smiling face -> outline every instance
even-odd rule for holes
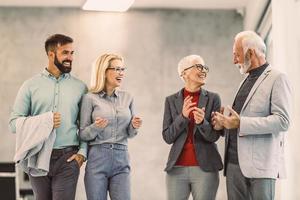
[[[195,66],[198,64],[202,64],[196,60],[195,61],[191,63],[194,65],[191,65],[195,67],[191,67],[183,72],[182,77],[184,78],[186,86],[187,85],[191,85],[189,84],[200,86],[204,85],[206,83],[207,71],[203,69],[203,70],[199,67]]]
[[[122,61],[118,59],[115,59],[110,62],[110,66],[106,69],[105,76],[106,81],[105,82],[105,87],[107,88],[111,88],[115,89],[115,88],[120,86],[124,77],[124,65]]]
[[[51,54],[53,61],[54,64],[61,73],[68,73],[70,72],[72,68],[72,64],[74,51],[72,43],[67,43],[69,44],[61,45],[57,45],[55,52],[51,52]]]

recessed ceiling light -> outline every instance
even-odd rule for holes
[[[82,8],[84,10],[98,11],[123,12],[127,11],[130,7],[133,4],[134,0],[86,0],[86,1]]]

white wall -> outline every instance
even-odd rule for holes
[[[273,0],[272,4],[273,14],[273,54],[274,64],[279,69],[287,73],[294,88],[293,109],[293,114],[292,125],[288,134],[286,148],[288,178],[282,182],[282,190],[281,199],[285,200],[285,199],[289,200],[300,199],[300,189],[299,191],[300,177],[299,169],[300,163],[300,155],[298,151],[300,138],[299,132],[300,128],[300,86],[299,88],[300,80],[300,28],[299,24],[300,16],[300,1],[292,0]]]

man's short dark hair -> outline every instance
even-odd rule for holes
[[[47,40],[45,42],[45,47],[46,53],[48,56],[48,52],[51,51],[55,51],[58,45],[64,45],[69,43],[73,43],[73,39],[71,37],[61,34],[54,34],[47,38]]]

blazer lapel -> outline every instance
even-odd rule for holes
[[[269,74],[271,70],[271,68],[269,65],[257,80],[253,86],[242,108],[241,112],[243,111],[249,102],[249,101],[252,97],[254,93],[258,87],[262,82]]]
[[[208,100],[207,93],[207,91],[203,89],[200,90],[200,95],[198,105],[199,108],[203,108],[204,107],[205,109]]]
[[[206,90],[201,88],[200,91],[199,101],[198,104],[198,108],[204,108],[202,107],[206,108],[206,105],[208,101],[207,91]],[[194,135],[196,132],[197,128],[198,127],[194,126],[193,133]]]
[[[182,113],[183,103],[183,90],[181,90],[177,93],[176,97],[175,101],[174,101],[176,109],[178,113],[178,114]]]

